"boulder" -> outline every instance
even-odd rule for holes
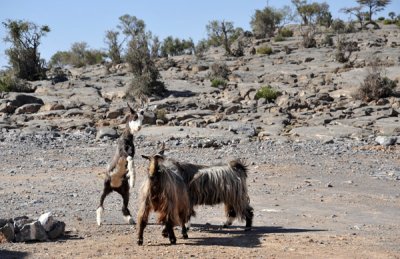
[[[31,104],[26,104],[19,107],[15,110],[15,114],[19,115],[20,114],[29,114],[36,113],[41,108],[42,104],[34,103],[29,103]]]
[[[45,230],[39,221],[33,221],[35,222],[23,225],[21,229],[16,234],[15,239],[17,242],[34,241],[46,241],[48,238],[47,234]]]

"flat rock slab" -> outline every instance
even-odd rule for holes
[[[359,128],[349,126],[339,125],[329,125],[327,126],[323,126],[301,127],[295,128],[290,131],[290,135],[304,139],[326,140],[334,138],[349,138],[363,134],[363,130]]]
[[[141,129],[137,136],[141,135],[147,137],[156,137],[165,136],[166,141],[169,137],[180,138],[191,137],[204,138],[211,138],[209,137],[224,139],[235,139],[239,136],[229,131],[224,130],[203,128],[199,128],[179,126],[155,126],[153,127],[146,127]]]

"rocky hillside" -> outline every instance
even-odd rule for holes
[[[201,58],[187,55],[158,60],[158,64],[163,79],[169,91],[168,97],[161,99],[150,99],[146,115],[147,131],[161,132],[166,135],[170,133],[195,134],[196,137],[210,139],[214,133],[231,138],[236,135],[240,139],[316,139],[324,142],[339,138],[353,138],[388,145],[400,142],[400,100],[399,95],[370,102],[365,102],[352,98],[353,94],[364,80],[373,62],[379,59],[379,64],[383,67],[382,74],[392,80],[400,80],[400,28],[388,25],[379,30],[370,30],[346,35],[359,49],[351,55],[350,62],[340,63],[335,60],[335,47],[321,44],[316,48],[305,49],[301,45],[301,37],[295,36],[280,42],[245,38],[245,55],[238,58],[225,56],[223,49],[213,48]],[[51,80],[29,82],[34,93],[0,93],[0,132],[12,132],[25,135],[48,132],[82,131],[102,137],[116,138],[123,124],[126,90],[132,77],[126,65],[122,64],[108,70],[102,65],[67,70],[68,80],[63,82]],[[229,70],[227,86],[218,88],[212,87],[209,78],[211,67],[214,63],[226,64]],[[267,84],[282,94],[273,102],[268,102],[263,98],[255,99],[256,91]],[[266,45],[271,46],[273,51],[271,55],[254,54],[256,49]],[[398,93],[400,88],[397,82]]]

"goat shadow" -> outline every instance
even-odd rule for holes
[[[28,256],[32,256],[29,253],[20,251],[13,251],[2,249],[0,249],[0,258],[5,259],[25,258],[28,258]]]
[[[219,234],[219,237],[190,237],[190,230],[189,233],[189,240],[191,240],[190,245],[199,246],[215,246],[213,245],[225,246],[249,248],[253,248],[261,246],[261,238],[267,234],[278,234],[276,233],[284,234],[308,232],[312,232],[327,231],[322,229],[314,229],[292,228],[286,228],[279,226],[253,226],[250,231],[244,231],[244,229],[240,227],[232,226],[228,228],[221,228],[221,226],[207,224],[205,225],[196,224],[192,224],[191,229],[215,234]],[[227,236],[220,236],[225,235]]]

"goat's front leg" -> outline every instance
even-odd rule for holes
[[[234,220],[237,216],[237,214],[232,205],[225,204],[225,212],[227,219],[223,226],[225,228],[232,225],[232,224]]]
[[[167,230],[169,238],[171,244],[176,244],[176,237],[174,233],[173,226],[173,225],[172,221],[168,220],[166,223],[165,227]]]
[[[137,234],[138,239],[137,244],[139,245],[143,245],[143,233],[145,228],[147,224],[150,211],[150,205],[147,204],[143,204],[138,213],[138,216],[137,221],[139,226],[138,235]]]

